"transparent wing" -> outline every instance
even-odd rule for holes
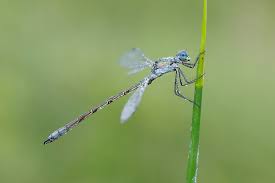
[[[140,102],[142,97],[145,90],[148,85],[148,81],[145,81],[134,93],[129,99],[125,105],[122,111],[121,116],[121,123],[125,123],[133,114],[136,110]]]
[[[122,56],[120,59],[120,65],[121,65],[126,68],[130,70],[129,73],[129,74],[133,74],[138,72],[148,67],[151,67],[153,64],[153,62],[145,56],[141,49],[137,48],[133,48],[128,52],[123,55]]]

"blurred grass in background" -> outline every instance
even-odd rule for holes
[[[140,80],[148,71],[129,77],[124,69],[119,66],[117,61],[121,54],[133,47],[140,47],[148,57],[155,58],[174,55],[179,49],[187,49],[194,59],[199,52],[202,1],[177,0],[173,1],[129,1],[125,0],[111,1],[102,0],[84,1],[14,1],[0,0],[0,114],[1,118],[0,137],[1,141],[0,160],[0,182],[77,182],[81,183],[90,182],[104,183],[109,182],[184,182],[192,105],[173,95],[173,74],[161,78],[149,87],[138,110],[126,125],[119,125],[119,116],[127,97],[120,100],[95,115],[63,138],[52,144],[43,147],[42,142],[49,133],[101,101]],[[216,1],[208,1],[208,30],[206,63],[206,77],[203,104],[201,134],[199,182],[217,182],[229,183],[248,182],[253,183],[274,181],[273,169],[275,161],[275,136],[274,103],[275,83],[274,79],[275,65],[273,57],[275,37],[274,9],[275,5],[274,1]],[[185,90],[192,99],[193,87]],[[190,74],[190,78],[194,77],[195,71],[185,71]]]

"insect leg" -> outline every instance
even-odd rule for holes
[[[180,93],[178,86],[178,71],[176,70],[175,78],[174,87],[174,91],[175,95],[180,97],[183,98],[183,99],[188,101],[198,106],[195,102],[190,99],[189,99]]]
[[[182,64],[189,68],[194,68],[198,62],[200,57],[205,54],[205,51],[201,52],[200,52],[196,59],[194,63],[189,63],[187,62]]]
[[[205,74],[202,75],[192,80],[188,80],[184,73],[183,72],[179,67],[178,70],[180,81],[181,86],[186,86],[193,83],[202,78]],[[185,80],[186,84],[182,84],[181,78],[182,76],[184,80]]]
[[[185,84],[183,84],[182,79],[180,73],[181,72],[176,71],[176,75],[177,74],[180,81],[180,85],[183,86],[187,85]],[[178,69],[180,69],[179,67]]]
[[[178,78],[179,76],[181,86],[184,86],[182,82],[181,77],[182,77],[187,84],[187,85],[193,83],[193,80],[190,80],[188,79],[180,68],[178,68]]]

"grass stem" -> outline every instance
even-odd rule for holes
[[[188,160],[186,182],[189,183],[195,183],[197,182],[198,170],[199,148],[200,126],[201,113],[202,93],[203,89],[204,81],[203,77],[202,78],[196,81],[195,86],[194,103],[199,105],[193,105],[192,125],[191,126],[191,140],[189,145]],[[207,14],[207,0],[203,0],[203,10],[202,27],[201,34],[200,53],[205,53],[206,34]],[[199,60],[197,68],[197,77],[201,77],[204,73],[204,55],[206,54],[202,54]]]

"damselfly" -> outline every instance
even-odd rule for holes
[[[126,95],[133,91],[135,91],[126,104],[123,109],[121,115],[121,123],[125,123],[132,115],[136,110],[140,102],[144,92],[148,85],[152,83],[155,79],[167,73],[171,72],[175,72],[174,91],[175,95],[180,97],[192,103],[195,103],[183,95],[179,90],[179,86],[186,86],[192,83],[201,78],[201,76],[193,80],[189,80],[185,75],[182,70],[179,66],[182,65],[189,68],[194,68],[198,62],[199,58],[203,53],[199,54],[194,63],[190,63],[190,58],[188,54],[185,50],[180,51],[173,57],[163,57],[153,61],[146,57],[142,51],[138,48],[134,48],[123,55],[120,60],[121,65],[131,70],[130,71],[129,74],[133,74],[141,71],[146,68],[151,68],[151,73],[139,82],[131,87],[121,92],[116,95],[112,96],[105,101],[99,105],[91,109],[87,112],[81,115],[64,126],[51,133],[48,137],[43,143],[46,144],[54,141],[65,134],[80,123],[89,116],[110,104],[121,97]]]

